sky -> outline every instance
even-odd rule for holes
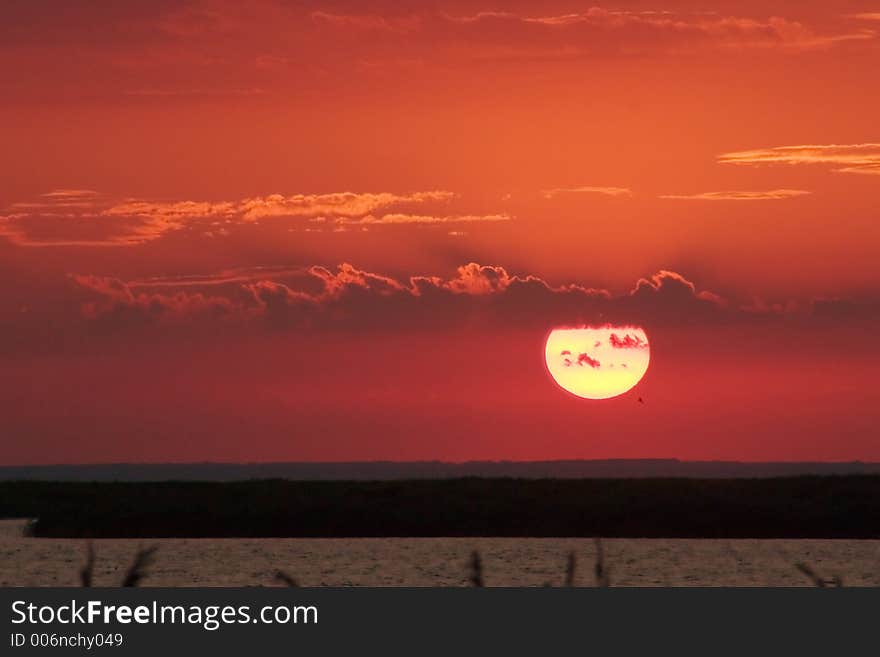
[[[875,371],[880,360],[880,215],[880,2],[634,0],[598,6],[565,1],[429,0],[418,2],[160,0],[94,1],[6,0],[0,14],[0,464],[211,461],[502,460],[653,458],[804,461],[880,460],[880,402]],[[585,326],[640,326],[650,343],[650,367],[630,392],[604,401],[577,398],[556,386],[543,358],[550,330]]]

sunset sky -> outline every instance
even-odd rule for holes
[[[761,460],[880,460],[880,339],[880,1],[633,1],[601,6],[573,2],[425,1],[93,1],[5,0],[0,12],[0,464],[148,461],[407,460],[642,458]],[[544,347],[551,328],[606,324],[643,327],[650,341],[650,368],[635,389],[611,400],[584,400],[561,391],[546,371]]]

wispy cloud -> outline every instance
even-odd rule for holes
[[[488,58],[495,57],[550,54],[572,57],[601,53],[618,52],[632,54],[662,51],[692,51],[697,49],[748,48],[802,50],[828,47],[840,42],[869,40],[875,37],[872,30],[854,30],[831,33],[819,32],[800,22],[780,17],[761,19],[723,15],[711,12],[630,11],[594,7],[582,12],[531,16],[502,11],[484,11],[467,15],[421,14],[392,22],[379,15],[347,15],[322,12],[311,14],[315,23],[329,28],[363,32],[381,32],[388,37],[396,32],[398,37],[415,38],[433,37],[430,44],[443,44],[445,40],[470,44],[470,48]]]
[[[330,230],[344,231],[347,224],[402,225],[491,222],[510,221],[508,214],[446,214],[446,203],[456,197],[452,192],[437,190],[397,193],[388,192],[370,193],[345,192],[321,194],[271,195],[228,201],[113,199],[89,190],[62,189],[47,193],[33,201],[13,203],[0,218],[0,234],[18,246],[130,246],[146,243],[178,230],[198,227],[205,235],[224,236],[236,225],[251,224],[266,220],[305,221],[328,225]],[[426,208],[429,212],[411,213],[413,206]]]
[[[778,200],[793,198],[810,194],[811,192],[805,190],[787,189],[775,189],[777,190],[759,191],[725,191],[707,192],[692,194],[672,194],[658,196],[662,199],[685,200],[724,201],[745,201]]]
[[[42,194],[43,197],[48,198],[59,198],[66,199],[75,198],[79,199],[90,198],[95,198],[101,195],[97,192],[92,190],[80,189],[58,189]]]
[[[41,209],[51,212],[72,208],[89,208],[96,207],[100,201],[100,194],[91,190],[71,189],[58,189],[42,194],[34,200],[12,203],[7,210],[18,212]]]
[[[599,186],[581,186],[577,187],[557,188],[542,190],[541,193],[546,199],[551,199],[562,195],[575,194],[596,194],[614,197],[628,197],[632,195],[632,191],[628,188],[621,187]]]
[[[846,145],[836,144],[820,145],[816,144],[784,146],[726,153],[718,156],[718,162],[724,164],[749,165],[781,164],[796,165],[819,164],[833,165],[838,172],[880,175],[880,143],[863,143]]]
[[[38,97],[49,87],[89,97],[95,93],[119,95],[140,102],[243,101],[323,89],[326,82],[341,80],[340,74],[409,75],[426,67],[531,61],[648,57],[666,54],[757,51],[794,53],[875,46],[878,39],[870,10],[857,15],[866,20],[800,20],[785,16],[752,17],[707,11],[632,11],[594,7],[577,12],[553,11],[538,3],[522,4],[522,11],[474,11],[475,3],[396,3],[393,12],[374,3],[325,3],[264,0],[253,3],[207,0],[172,3],[114,3],[114,11],[78,8],[74,13],[53,11],[54,0],[35,0],[25,3],[0,3],[0,25],[16,26],[5,33],[3,45],[22,48],[3,71],[9,77],[23,61],[31,74],[14,80],[16,93]],[[63,63],[47,54],[55,48],[64,53]]]
[[[296,195],[284,197],[279,195],[249,199],[242,202],[242,217],[251,220],[267,217],[300,216],[328,216],[351,217],[363,216],[377,210],[403,204],[421,204],[431,202],[445,202],[455,197],[454,192],[435,190],[403,194],[387,193],[338,193],[314,195]]]
[[[424,224],[478,223],[483,222],[503,222],[510,221],[511,217],[506,214],[437,216],[404,214],[386,214],[378,217],[371,215],[353,219],[345,218],[336,219],[336,224],[375,225]]]
[[[266,94],[266,90],[261,88],[232,88],[226,89],[222,88],[214,89],[205,88],[175,89],[149,88],[140,88],[126,91],[125,95],[138,97],[185,97],[189,96],[198,97],[233,96],[256,96]]]
[[[377,15],[354,15],[336,14],[323,11],[313,11],[310,18],[316,23],[323,23],[342,28],[351,28],[368,31],[407,33],[418,30],[422,23],[422,19],[418,16],[399,17],[395,18]]]

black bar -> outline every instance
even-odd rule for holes
[[[39,649],[30,645],[74,640],[82,644],[75,651],[117,655],[204,654],[230,655],[267,654],[352,655],[356,654],[409,655],[595,654],[600,650],[607,654],[688,654],[797,654],[801,650],[842,654],[849,648],[873,644],[880,589],[273,589],[6,589],[0,590],[3,621],[2,655],[29,654]],[[95,623],[58,624],[15,623],[27,606],[70,606],[72,601],[79,606],[100,600],[99,614],[109,606],[142,606],[150,612],[165,605],[201,610],[189,623],[117,623],[114,609],[107,624],[99,615]],[[315,609],[314,615],[298,615],[299,622],[229,622],[206,630],[208,608],[249,606],[249,615],[259,615],[270,604],[269,621],[277,606]],[[121,635],[122,645],[109,650],[107,636]],[[53,652],[69,655],[73,649],[59,646]],[[103,635],[101,650],[93,644]],[[92,636],[93,649],[83,647]]]

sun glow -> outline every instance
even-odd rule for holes
[[[561,328],[552,330],[548,336],[545,347],[545,360],[548,371],[557,384],[568,392],[585,399],[606,399],[623,394],[631,389],[642,379],[648,368],[650,357],[650,346],[644,330],[633,326],[605,326],[603,327]]]

